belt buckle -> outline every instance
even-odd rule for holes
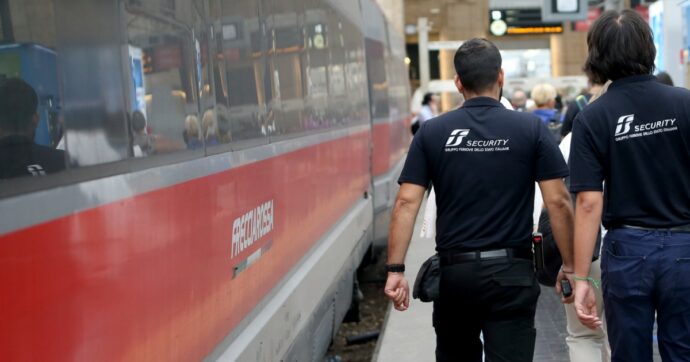
[[[480,251],[478,256],[480,260],[487,259],[492,259],[504,257],[509,257],[509,253],[507,249],[501,249],[497,250]]]

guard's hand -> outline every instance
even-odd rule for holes
[[[575,284],[574,293],[575,296],[574,305],[578,318],[583,325],[593,330],[595,330],[601,326],[602,322],[598,316],[598,313],[594,293],[588,281],[576,280]]]
[[[573,303],[575,294],[574,285],[575,287],[575,281],[573,278],[573,272],[566,271],[561,267],[557,276],[555,288],[556,289],[556,293],[560,295],[561,299],[564,304],[568,304]],[[564,279],[568,280],[573,290],[571,296],[566,298],[562,296],[562,292],[561,281]]]
[[[387,281],[384,290],[385,295],[393,302],[396,310],[403,311],[407,310],[409,306],[409,287],[407,281],[402,273],[388,273]]]

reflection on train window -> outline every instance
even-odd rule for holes
[[[371,109],[371,113],[375,120],[383,119],[387,119],[389,115],[388,92],[388,87],[385,61],[387,49],[385,44],[379,41],[367,38],[366,43],[368,75],[371,98],[370,103]]]
[[[197,89],[204,86],[197,83],[202,80],[202,66],[207,60],[201,47],[208,47],[194,35],[193,26],[201,22],[196,5],[197,1],[128,0],[126,8],[126,19],[129,50],[130,90],[130,129],[134,157],[190,149],[202,149],[207,138],[210,143],[217,142],[215,119],[212,111],[199,117]]]
[[[62,137],[63,128],[58,114],[61,102],[58,83],[55,21],[53,2],[49,0],[34,1],[30,6],[23,1],[3,2],[0,6],[0,17],[3,21],[0,50],[0,132],[0,180],[24,176],[41,176],[63,170],[65,166],[65,152],[56,148]]]
[[[219,136],[218,143],[265,138],[272,129],[268,122],[272,115],[265,105],[273,98],[270,78],[265,55],[269,45],[265,35],[265,29],[258,16],[257,0],[224,1],[220,0],[209,0],[209,13],[212,18],[214,33],[214,55],[215,65],[212,72],[215,94],[215,112]]]
[[[271,64],[273,85],[275,92],[273,102],[269,105],[274,112],[276,121],[275,134],[277,136],[297,133],[303,131],[303,113],[302,62],[301,54],[304,42],[301,24],[298,23],[298,15],[292,1],[272,0],[264,0],[265,6],[269,11],[265,13],[269,39],[271,39],[273,47],[269,52],[269,60]]]

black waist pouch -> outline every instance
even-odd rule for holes
[[[439,295],[440,275],[440,259],[437,253],[425,261],[420,268],[415,281],[413,289],[413,298],[418,299],[423,302],[432,302],[438,299]]]

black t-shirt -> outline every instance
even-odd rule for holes
[[[35,144],[28,137],[20,136],[8,136],[0,139],[0,179],[6,179],[24,176],[39,176],[64,170],[65,166],[65,155],[64,151],[51,148]]]
[[[568,104],[567,110],[563,120],[563,124],[560,133],[563,138],[572,131],[573,122],[577,115],[580,111],[581,107],[576,99]],[[584,95],[581,101],[585,106],[593,95],[589,93]]]
[[[570,154],[571,192],[592,191],[601,191],[605,181],[603,225],[607,228],[629,225],[664,228],[690,223],[690,91],[661,84],[652,76],[635,76],[618,80],[612,83],[605,94],[582,111],[575,120]]]
[[[437,252],[485,250],[509,247],[530,247],[534,191],[534,182],[568,176],[567,166],[552,136],[539,118],[531,114],[506,110],[496,99],[481,97],[466,101],[462,108],[447,113],[425,123],[414,138],[398,183],[412,183],[427,187],[431,182],[436,189],[437,215]]]

